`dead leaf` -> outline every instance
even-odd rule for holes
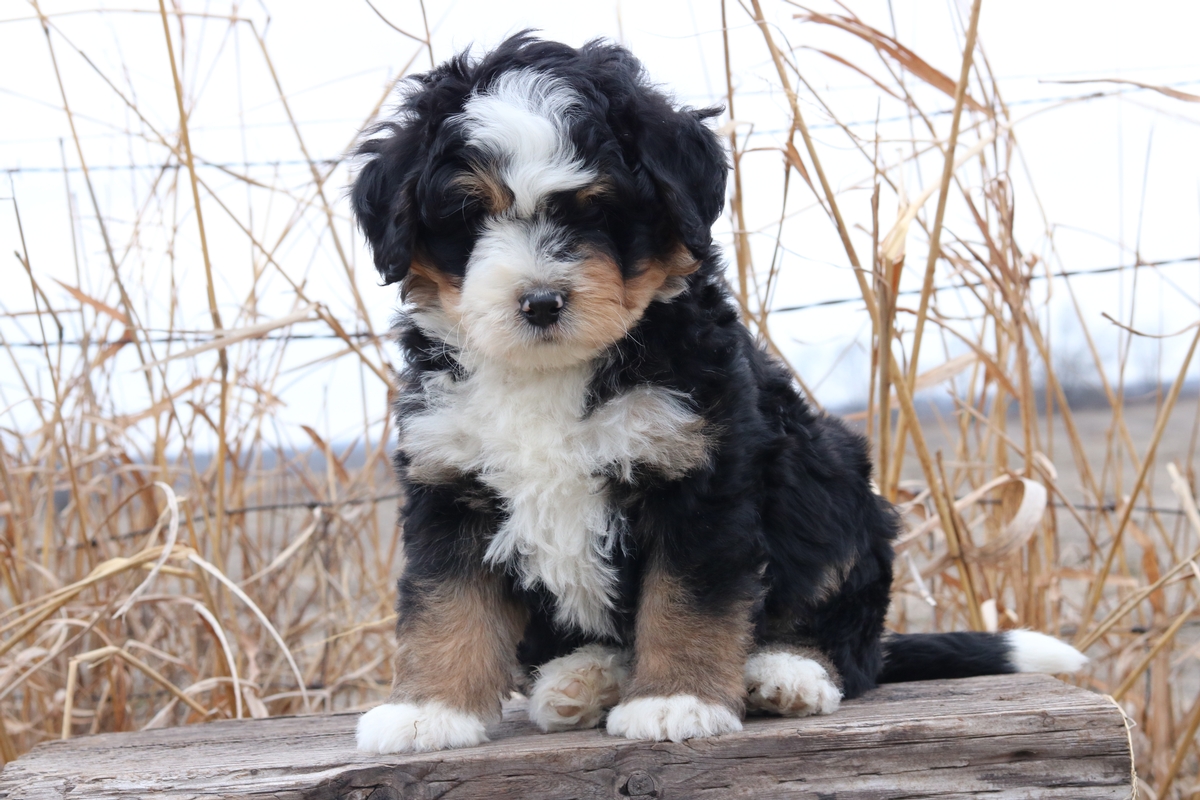
[[[313,304],[286,316],[258,324],[230,330],[213,330],[217,338],[198,346],[175,353],[165,358],[145,365],[140,369],[147,370],[183,358],[189,358],[204,352],[227,347],[243,340],[258,337],[277,329],[308,320],[317,305]]]
[[[914,394],[943,383],[953,378],[970,366],[978,359],[976,353],[971,352],[959,355],[919,375],[915,381]],[[844,415],[843,419],[850,420],[866,419],[866,411]],[[893,395],[889,406],[893,409],[899,408],[899,398]]]
[[[343,483],[349,483],[351,479],[343,464],[337,459],[328,443],[312,428],[306,425],[301,425],[302,428],[318,448],[322,450],[326,457],[332,465],[339,479]]]
[[[121,337],[115,341],[108,344],[97,354],[95,361],[91,365],[90,369],[97,369],[118,352],[126,345],[134,342],[133,328],[126,326]]]
[[[76,299],[85,304],[90,306],[97,311],[105,314],[120,322],[127,327],[131,325],[131,321],[127,315],[103,302],[87,295],[79,289],[54,279],[58,284]]]
[[[1001,516],[1006,520],[998,538],[978,548],[971,548],[968,558],[979,563],[996,563],[1015,553],[1030,540],[1043,518],[1048,500],[1046,488],[1038,482],[1020,477],[1000,487],[1001,497]]]
[[[811,179],[798,151],[792,142],[788,140],[785,150],[785,156],[788,162],[800,175],[812,191],[816,191]]]
[[[836,54],[827,51],[809,47],[802,48],[807,49],[819,53],[836,62],[856,72],[869,80],[878,88],[890,96],[898,100],[904,100],[890,88],[881,82],[861,68],[844,58]]]
[[[923,81],[953,98],[956,91],[956,81],[930,65],[906,47],[891,37],[855,18],[850,18],[837,15],[827,15],[811,11],[805,14],[795,14],[794,18],[835,27],[850,33],[869,43],[878,50],[891,56],[906,70]],[[964,105],[977,112],[986,112],[985,108],[968,94],[964,94]]]

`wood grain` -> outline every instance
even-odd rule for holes
[[[353,749],[354,714],[224,722],[126,734],[108,734],[42,744],[0,773],[0,797],[4,800],[49,800],[251,798],[380,800],[594,798],[954,798],[984,795],[990,798],[1130,798],[1131,757],[1122,715],[1111,700],[1043,675],[1016,675],[962,680],[888,685],[846,704],[832,716],[802,719],[752,718],[741,733],[679,744],[632,742],[594,731],[542,734],[525,720],[521,704],[507,706],[504,721],[491,732],[493,742],[479,747],[421,755],[367,756]]]

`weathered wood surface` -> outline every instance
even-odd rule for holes
[[[396,800],[412,798],[560,799],[571,798],[948,798],[978,796],[993,798],[1130,798],[1131,757],[1122,716],[1111,700],[1045,676],[1021,675],[886,686],[847,704],[830,717],[799,719],[751,719],[741,733],[680,744],[631,742],[591,730],[544,736],[514,706],[492,733],[493,742],[476,748],[420,755],[366,756],[354,750],[355,714],[231,721],[129,734],[109,734],[43,744],[0,772],[0,799],[9,800],[92,800],[96,798],[351,798],[355,800]]]

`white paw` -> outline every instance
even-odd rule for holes
[[[746,661],[745,674],[749,706],[756,709],[789,716],[801,716],[830,714],[838,708],[842,695],[823,666],[812,660],[789,652],[756,652]]]
[[[679,742],[693,738],[708,737],[742,730],[742,724],[738,716],[724,706],[707,702],[694,696],[681,694],[667,697],[643,697],[624,702],[612,709],[607,719],[607,733],[631,739],[668,740]]]
[[[361,715],[357,728],[357,746],[360,751],[382,754],[402,752],[422,752],[472,746],[488,741],[485,731],[485,721],[474,715],[452,709],[437,702],[427,702],[422,704],[401,703],[380,705]]]
[[[627,675],[625,655],[620,649],[594,644],[581,647],[569,655],[552,660],[541,666],[530,698],[529,718],[545,732],[577,728],[591,728],[596,726],[606,710],[619,701],[621,683]]]

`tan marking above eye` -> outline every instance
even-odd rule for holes
[[[462,173],[453,179],[452,184],[462,189],[469,195],[478,198],[483,201],[491,214],[500,214],[510,208],[514,201],[514,193],[494,171],[483,167]]]
[[[611,192],[612,186],[606,181],[602,180],[593,183],[580,189],[576,193],[576,199],[581,203],[588,203]]]

